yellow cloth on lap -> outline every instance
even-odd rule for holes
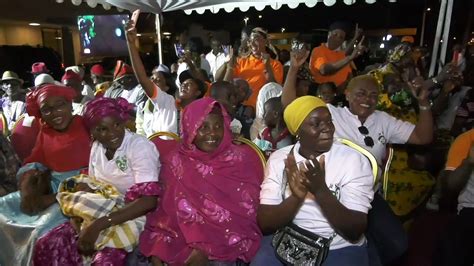
[[[83,219],[81,229],[85,228],[95,220],[119,209],[124,206],[124,198],[114,186],[97,180],[86,175],[79,175],[70,178],[64,181],[60,184],[59,191],[56,197],[62,211],[66,216],[73,217],[79,217]],[[143,229],[145,221],[145,215],[118,225],[111,226],[100,233],[95,245],[95,250],[100,250],[106,247],[123,249],[131,253],[138,243],[139,236]],[[78,191],[74,191],[78,184],[86,184],[94,192]],[[75,188],[69,184],[76,184]]]

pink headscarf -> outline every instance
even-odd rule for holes
[[[201,250],[207,254],[210,260],[227,261],[243,260],[249,262],[258,250],[261,237],[261,233],[257,223],[256,216],[259,199],[260,184],[264,175],[260,160],[255,152],[246,145],[236,145],[232,143],[232,134],[230,128],[230,118],[222,105],[210,98],[203,98],[190,103],[183,111],[181,124],[183,132],[179,147],[162,157],[162,165],[160,179],[164,184],[164,194],[156,211],[148,215],[145,230],[140,239],[140,248],[142,253],[147,256],[155,255],[170,265],[182,265],[194,248]],[[206,153],[197,149],[193,141],[204,120],[214,107],[220,108],[224,121],[224,136],[219,147],[211,153]]]
[[[129,113],[134,107],[125,99],[120,97],[116,99],[110,98],[100,97],[102,98],[97,98],[87,103],[83,116],[86,127],[90,130],[93,127],[103,118],[109,116],[115,117],[119,119],[124,122],[129,119]]]
[[[48,85],[41,86],[36,89],[28,94],[26,98],[26,111],[30,116],[34,116],[41,119],[41,113],[40,111],[41,103],[45,101],[49,97],[53,96],[57,96],[62,97],[66,99],[66,101],[71,102],[76,96],[76,91],[69,87],[53,84],[46,84]]]

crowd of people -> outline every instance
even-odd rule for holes
[[[438,265],[472,265],[474,186],[472,67],[467,57],[456,57],[432,78],[425,73],[422,57],[412,38],[405,38],[389,52],[384,62],[358,70],[355,60],[367,52],[363,30],[350,31],[346,23],[336,22],[329,26],[327,41],[313,48],[296,38],[288,55],[270,45],[268,31],[259,27],[244,31],[238,47],[226,46],[216,39],[211,40],[211,52],[197,56],[186,48],[186,40],[178,39],[185,51],[175,63],[147,69],[140,56],[135,23],[129,20],[125,26],[130,64],[118,59],[111,80],[102,65],[67,67],[60,81],[55,81],[42,61],[32,65],[33,87],[27,88],[15,72],[4,71],[1,82],[4,95],[1,99],[3,132],[0,136],[0,219],[1,265],[339,265],[399,265],[408,247],[407,234],[397,214],[408,213],[426,202],[427,209],[439,209],[442,197],[459,194],[458,213],[448,236],[438,242]],[[394,184],[399,178],[412,185],[428,178],[429,188],[409,205],[397,200],[398,195],[382,184],[387,175]],[[28,156],[20,159],[10,140],[18,128],[28,128],[39,123],[40,130],[30,137],[36,140]],[[178,137],[171,149],[165,150],[149,138],[162,131]],[[386,168],[389,148],[394,150],[393,164]],[[445,149],[437,160],[428,152]],[[465,55],[465,48],[456,45],[457,52]]]

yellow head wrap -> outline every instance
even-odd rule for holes
[[[296,99],[287,106],[284,111],[284,120],[290,133],[293,135],[295,135],[306,117],[315,109],[319,107],[323,107],[327,108],[326,103],[318,97],[310,96],[303,96]]]

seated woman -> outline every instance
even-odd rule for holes
[[[370,203],[373,198],[373,176],[370,163],[362,154],[333,140],[334,128],[331,115],[323,100],[313,96],[303,96],[292,102],[284,111],[284,118],[290,133],[296,136],[299,141],[294,145],[283,148],[273,153],[269,159],[261,188],[258,221],[263,233],[270,234],[288,227],[296,228],[305,236],[311,238],[310,242],[316,244],[317,235],[327,241],[325,249],[329,248],[328,256],[323,265],[368,265],[367,247],[364,233],[367,226],[367,213],[371,207]],[[285,265],[319,265],[309,256],[310,250],[307,245],[299,246],[292,241],[279,243],[282,234],[278,233],[273,240],[274,247],[271,246],[271,236],[264,237],[261,248],[252,265],[282,265],[275,255],[285,258],[279,245],[288,245],[283,250],[295,251],[292,255],[294,260],[286,260]]]
[[[40,132],[37,137],[36,144],[30,156],[26,158],[23,166],[17,174],[20,185],[20,191],[0,198],[0,241],[2,245],[2,252],[0,252],[0,265],[29,265],[33,246],[36,239],[66,220],[55,203],[55,196],[59,183],[66,178],[78,174],[79,170],[87,167],[90,150],[90,139],[81,116],[72,116],[72,101],[76,94],[72,88],[50,84],[38,88],[27,96],[26,104],[28,114],[42,120]]]
[[[255,152],[245,145],[233,145],[230,127],[230,118],[222,105],[210,98],[204,98],[191,103],[184,109],[181,123],[182,130],[182,140],[178,147],[163,157],[160,179],[164,185],[164,194],[156,211],[148,217],[145,229],[140,238],[140,251],[147,257],[153,256],[152,261],[159,266],[163,262],[169,265],[205,265],[210,261],[227,262],[231,265],[239,261],[249,262],[255,254],[259,247],[261,235],[256,219],[259,189],[263,174],[260,160]]]
[[[142,216],[156,207],[159,192],[158,177],[160,166],[158,153],[154,145],[144,137],[126,130],[125,125],[131,107],[125,99],[99,98],[90,102],[86,107],[84,117],[87,127],[95,140],[92,147],[89,165],[89,175],[100,181],[113,185],[125,199],[125,206],[95,220],[79,232],[76,232],[72,224],[68,222],[56,227],[37,242],[34,253],[34,265],[70,265],[81,264],[85,261],[81,254],[87,256],[93,255],[92,262],[101,265],[124,265],[127,253],[124,249],[110,248],[104,248],[97,242],[99,234],[105,229],[137,218],[142,219],[142,227],[144,223]]]

